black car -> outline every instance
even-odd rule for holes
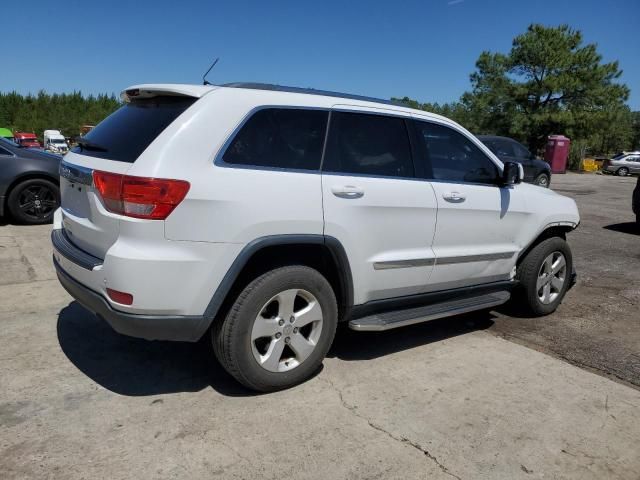
[[[512,139],[507,137],[483,135],[476,136],[503,162],[516,162],[523,165],[524,173],[524,181],[548,188],[550,184],[551,176],[551,169],[549,164],[533,155],[528,149],[518,142]]]
[[[11,215],[15,221],[26,224],[40,224],[49,222],[53,219],[53,214],[60,204],[59,179],[59,165],[62,157],[40,151],[24,148],[4,138],[0,138],[0,216]]]

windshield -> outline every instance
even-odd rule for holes
[[[624,153],[620,153],[611,158],[614,160],[618,160],[622,159],[627,155]]]
[[[23,143],[36,143],[39,141],[35,138],[23,138],[18,140],[20,141],[18,142]]]
[[[50,143],[60,144],[64,144],[65,142],[65,140],[63,139],[50,139]]]

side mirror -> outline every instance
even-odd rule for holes
[[[512,185],[516,184],[521,183],[524,177],[524,170],[521,164],[516,162],[505,162],[503,171],[502,176],[502,183],[505,185]]]

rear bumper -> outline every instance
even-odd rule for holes
[[[114,310],[102,296],[73,279],[60,265],[54,257],[53,261],[59,281],[68,293],[84,307],[104,320],[117,332],[125,335],[152,340],[165,340],[194,342],[199,340],[207,329],[209,324],[203,316],[169,316],[130,314]]]

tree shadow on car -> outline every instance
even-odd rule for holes
[[[94,381],[112,392],[128,396],[142,396],[184,392],[196,392],[210,387],[225,396],[250,396],[256,394],[244,388],[223,369],[215,359],[208,341],[208,335],[199,343],[151,341],[124,336],[114,331],[106,322],[89,312],[75,301],[60,311],[57,324],[57,334],[62,351],[77,368]]]
[[[602,228],[620,233],[624,233],[633,235],[640,236],[640,225],[635,222],[626,222],[622,223],[607,225]]]
[[[381,332],[359,332],[350,330],[346,324],[340,324],[333,345],[328,353],[328,357],[336,357],[342,360],[351,361],[366,360],[380,357],[466,334],[476,331],[488,329],[493,325],[495,316],[490,311],[480,311],[457,316],[433,320],[422,323]]]

